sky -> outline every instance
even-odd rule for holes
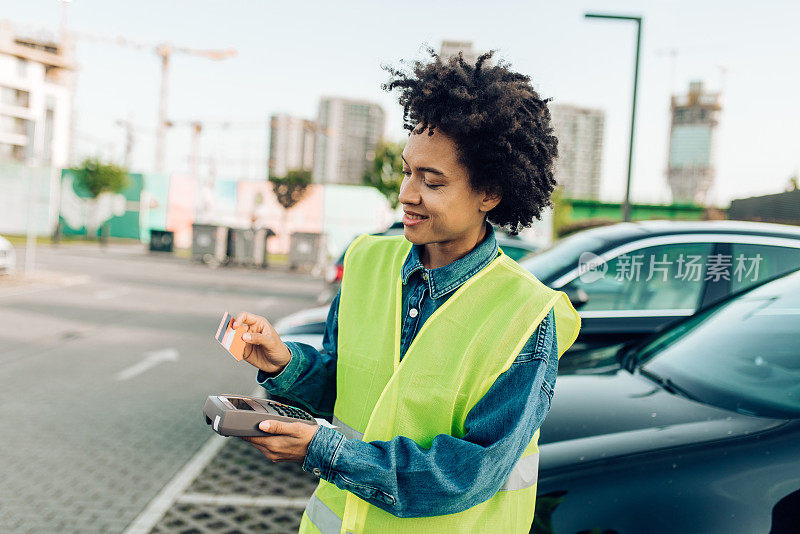
[[[555,102],[602,109],[606,119],[601,180],[601,199],[620,202],[625,193],[636,37],[634,23],[584,19],[585,12],[643,16],[631,197],[634,202],[668,202],[670,197],[665,175],[669,132],[669,95],[686,91],[691,80],[702,80],[708,90],[722,91],[722,111],[715,141],[716,181],[709,193],[709,202],[724,208],[731,199],[783,191],[790,176],[800,171],[800,71],[797,67],[800,56],[800,2],[770,1],[765,2],[681,0],[641,1],[488,1],[458,0],[386,2],[367,1],[177,0],[74,0],[67,6],[66,30],[80,36],[76,41],[75,156],[98,155],[121,162],[125,145],[125,132],[116,122],[125,118],[136,124],[132,170],[153,169],[161,61],[149,50],[120,46],[87,36],[120,37],[153,45],[164,42],[193,49],[236,49],[236,57],[220,61],[173,53],[169,75],[168,118],[179,124],[167,134],[168,169],[189,171],[190,130],[180,122],[196,120],[207,123],[200,140],[201,173],[212,161],[218,176],[258,179],[265,176],[268,117],[275,112],[315,118],[320,96],[350,96],[378,102],[387,112],[387,138],[402,140],[402,111],[394,96],[380,89],[388,74],[380,66],[423,57],[425,45],[438,49],[442,40],[471,40],[478,51],[492,49],[515,70],[528,75],[539,93]],[[0,0],[0,17],[30,31],[39,29],[57,34],[62,20],[62,3],[57,0]]]

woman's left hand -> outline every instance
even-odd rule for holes
[[[274,435],[259,437],[242,437],[241,439],[249,442],[273,462],[293,462],[302,463],[306,456],[309,444],[319,427],[299,422],[291,423],[273,420],[260,422],[259,429]],[[269,429],[265,425],[269,423]]]

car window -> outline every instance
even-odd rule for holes
[[[752,286],[762,281],[800,268],[800,248],[795,248],[755,244],[745,244],[733,243],[731,251],[731,270],[730,274],[731,290],[736,291]]]
[[[797,334],[800,323],[800,276],[795,274],[768,284],[698,314],[651,341],[634,355],[637,360],[644,362],[642,369],[671,381],[694,397],[714,405],[747,414],[777,417],[800,415],[800,347],[797,342]]]
[[[583,311],[618,310],[644,310],[697,309],[706,276],[706,270],[712,243],[679,243],[653,246],[632,251],[613,258],[591,271],[587,271],[561,289],[568,291],[582,289],[589,296],[588,302],[579,309]]]
[[[530,258],[525,260],[521,265],[541,281],[547,280],[556,274],[569,267],[577,267],[580,255],[585,252],[598,250],[604,243],[601,239],[587,235],[590,231],[575,234],[559,241],[549,248],[537,253]]]

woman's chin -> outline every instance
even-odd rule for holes
[[[404,229],[404,237],[412,243],[417,245],[421,245],[426,243],[420,232],[419,232],[413,227],[406,226]]]

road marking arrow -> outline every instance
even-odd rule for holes
[[[145,358],[140,362],[120,372],[115,376],[116,380],[121,381],[128,380],[141,374],[161,363],[169,361],[173,362],[179,360],[179,352],[173,348],[158,350],[145,353]]]

